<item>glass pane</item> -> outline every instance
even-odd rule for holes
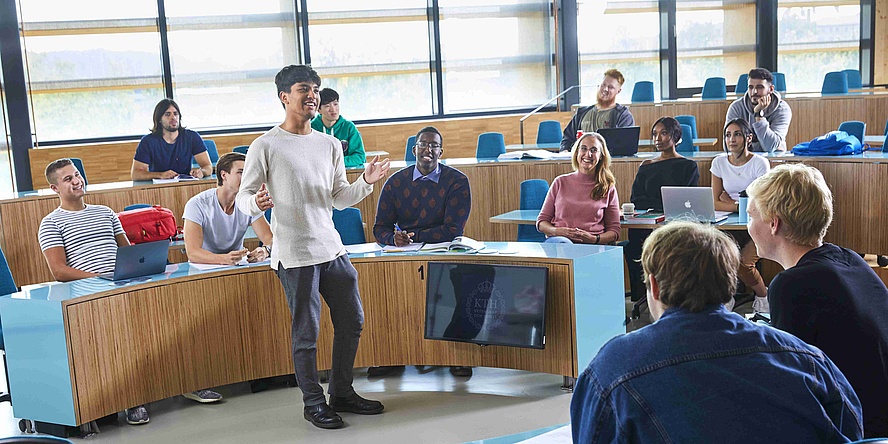
[[[778,1],[778,70],[786,75],[787,91],[798,92],[820,91],[824,77],[827,72],[859,68],[860,8],[857,2],[846,5],[838,5],[834,2],[829,2],[830,6],[810,6],[818,1],[808,1],[797,7],[798,1],[782,1]]]
[[[27,22],[38,22],[51,21],[55,22],[116,19],[125,18],[155,18],[157,14],[157,1],[133,0],[122,1],[118,0],[80,0],[76,1],[54,0],[21,0],[20,4],[21,18]]]
[[[9,127],[8,114],[6,109],[5,90],[3,89],[2,76],[0,76],[0,119],[3,123],[4,130],[2,139],[0,139],[0,193],[6,193],[14,191],[13,181],[11,167],[11,159],[10,155],[11,141],[9,133],[8,135]]]
[[[425,0],[400,0],[396,1],[346,1],[342,2],[308,1],[311,62],[322,78],[322,86],[334,89],[339,93],[342,115],[349,120],[381,119],[434,114],[430,63],[429,27]]]
[[[440,28],[444,86],[444,112],[448,113],[538,106],[557,94],[554,90],[553,37],[552,20],[549,14],[549,2],[540,0],[518,0],[479,5],[476,1],[469,6],[461,6],[468,2],[439,1],[441,18]],[[492,37],[479,40],[479,32]]]
[[[679,88],[701,87],[708,77],[725,77],[727,85],[733,85],[741,74],[747,72],[756,66],[755,49],[756,41],[755,28],[756,24],[755,3],[750,1],[738,2],[729,0],[717,1],[678,0],[676,18],[677,70],[677,84]]]
[[[612,68],[618,69],[623,75],[625,79],[622,91],[617,98],[618,103],[629,103],[635,83],[639,81],[650,81],[654,82],[655,100],[660,99],[659,47],[659,18],[657,1],[647,0],[629,0],[617,2],[590,0],[578,2],[577,32],[578,48],[580,55],[580,83],[585,86],[581,89],[581,104],[593,104],[597,99],[597,86],[601,81],[605,71]]]

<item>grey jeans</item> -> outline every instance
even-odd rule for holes
[[[309,266],[286,269],[279,265],[277,274],[283,286],[292,317],[292,349],[295,372],[298,384],[303,393],[303,400],[306,407],[327,402],[319,381],[317,367],[317,343],[320,319],[320,299],[322,295],[329,308],[334,329],[331,370],[328,391],[330,396],[345,397],[353,393],[353,366],[363,326],[364,316],[357,283],[357,272],[345,254],[329,262]]]

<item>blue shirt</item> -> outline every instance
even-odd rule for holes
[[[426,180],[431,181],[437,184],[439,181],[441,173],[441,168],[439,163],[435,170],[424,176],[422,174],[418,168],[415,168],[413,174],[413,181],[422,180]]]
[[[862,409],[857,396],[842,373],[821,351],[791,335],[773,328],[754,324],[715,304],[698,314],[679,309],[668,309],[659,321],[629,334],[619,336],[606,343],[577,381],[570,408],[574,443],[609,442],[700,442],[724,444],[732,442],[845,442],[863,438]]]
[[[208,150],[199,134],[187,129],[180,129],[176,141],[172,144],[167,143],[160,135],[148,134],[142,138],[135,152],[134,160],[147,164],[149,172],[160,172],[172,170],[182,174],[189,174],[191,170],[192,160],[194,156]]]

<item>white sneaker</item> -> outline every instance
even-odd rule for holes
[[[182,396],[189,399],[202,403],[212,403],[220,401],[223,399],[222,395],[214,391],[207,389],[203,389],[192,392],[183,394]]]

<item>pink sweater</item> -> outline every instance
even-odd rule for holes
[[[537,221],[537,229],[541,221],[546,221],[557,227],[579,228],[594,234],[601,234],[607,231],[615,232],[619,238],[620,233],[619,200],[616,189],[612,186],[603,199],[595,200],[591,198],[592,189],[597,182],[595,178],[578,172],[574,172],[559,176],[553,181],[546,198]]]

